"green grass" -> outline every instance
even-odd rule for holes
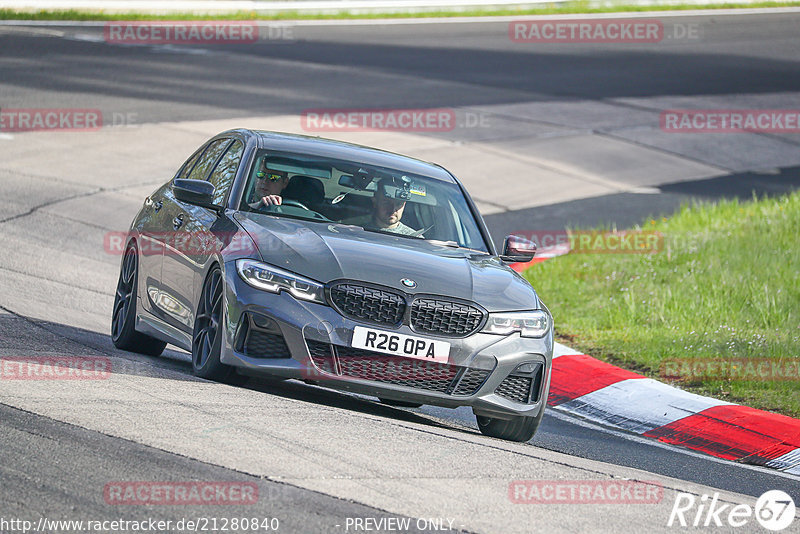
[[[589,13],[639,12],[712,9],[791,7],[800,7],[800,1],[782,2],[732,3],[700,5],[687,4],[675,5],[641,6],[621,4],[608,6],[592,6],[588,1],[580,0],[561,5],[551,4],[542,7],[529,9],[503,9],[489,10],[473,9],[462,11],[453,10],[385,13],[353,13],[345,10],[334,13],[309,13],[289,11],[264,15],[254,11],[244,11],[201,15],[190,13],[153,14],[141,13],[115,13],[100,11],[78,10],[22,10],[0,9],[0,20],[37,20],[90,21],[123,20],[316,20],[339,19],[368,19],[430,17],[468,17],[491,16],[546,15]]]
[[[553,313],[558,336],[564,343],[599,358],[661,380],[661,364],[673,359],[712,360],[739,360],[768,359],[774,362],[798,362],[800,348],[800,192],[781,197],[685,206],[670,219],[649,220],[637,229],[663,232],[664,250],[655,254],[572,254],[531,266],[525,273]],[[678,380],[677,386],[695,392],[800,418],[800,380],[768,381],[739,380],[717,375]]]

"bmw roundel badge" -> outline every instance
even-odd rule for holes
[[[418,285],[417,284],[416,282],[412,280],[407,278],[403,278],[402,280],[401,278],[401,283],[405,286],[409,288],[414,288]]]

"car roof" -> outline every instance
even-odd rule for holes
[[[389,168],[404,172],[420,175],[452,183],[458,182],[448,171],[438,165],[403,155],[361,145],[319,137],[259,130],[236,130],[244,135],[257,137],[258,148],[349,161],[369,165]]]

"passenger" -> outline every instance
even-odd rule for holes
[[[418,236],[419,232],[401,222],[403,215],[406,201],[402,194],[406,192],[402,183],[391,178],[383,178],[378,182],[376,192],[372,199],[372,213],[356,217],[342,221],[343,223],[361,226],[366,229],[378,230],[397,234]]]

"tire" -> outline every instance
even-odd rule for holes
[[[232,367],[222,364],[220,360],[221,347],[223,338],[224,300],[224,284],[220,267],[214,267],[208,275],[204,284],[197,310],[192,340],[192,362],[194,374],[199,377],[217,381],[226,381],[235,375]]]
[[[476,416],[477,422],[481,433],[487,436],[515,442],[527,442],[534,436],[540,424],[544,414],[544,406],[539,415],[535,417],[516,416],[508,420],[481,416]]]
[[[384,404],[397,407],[414,408],[420,408],[424,404],[405,401],[395,400],[389,399],[379,398],[380,402]]]
[[[116,291],[111,321],[111,335],[114,346],[123,350],[153,356],[159,356],[166,347],[166,342],[157,339],[135,330],[136,305],[138,285],[138,255],[135,243],[131,243],[125,252]]]

